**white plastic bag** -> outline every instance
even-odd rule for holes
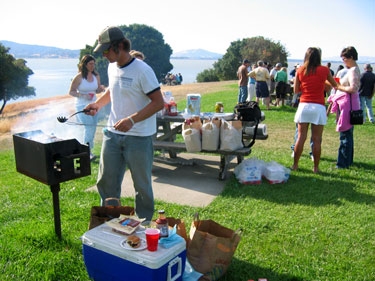
[[[182,135],[185,143],[187,152],[200,152],[202,148],[201,139],[201,134],[199,130],[193,128],[189,128],[182,131]]]
[[[211,122],[204,123],[202,127],[202,150],[212,151],[216,151],[219,147],[220,133],[220,129],[214,122],[210,121]]]
[[[263,172],[263,176],[267,179],[269,183],[273,184],[286,182],[289,178],[290,174],[290,169],[289,169],[278,163],[274,161],[272,161],[265,164]]]
[[[264,165],[264,161],[260,160],[256,158],[247,158],[234,168],[234,173],[238,181],[243,184],[261,184],[262,180],[262,173]]]
[[[220,148],[221,150],[225,150],[234,151],[243,148],[242,137],[242,125],[241,121],[229,121],[229,122],[222,119],[222,121],[220,129]]]

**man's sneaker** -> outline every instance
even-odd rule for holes
[[[294,157],[294,151],[292,151],[291,156],[293,159]]]
[[[90,153],[90,161],[94,161],[95,160],[97,156],[92,153]]]
[[[314,163],[314,157],[311,151],[310,153],[311,162],[312,160]]]

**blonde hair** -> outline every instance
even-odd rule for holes
[[[144,60],[145,58],[144,54],[142,52],[134,50],[131,50],[129,53],[131,56],[137,58],[141,60]]]

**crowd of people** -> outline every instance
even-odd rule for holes
[[[164,79],[164,84],[172,86],[175,85],[181,85],[183,81],[183,77],[181,73],[175,74],[171,73],[167,73]]]
[[[261,100],[268,111],[271,105],[284,107],[287,94],[292,95],[291,106],[297,107],[294,119],[296,130],[292,149],[293,164],[291,170],[298,170],[299,162],[309,130],[311,131],[310,144],[311,149],[310,154],[313,163],[313,173],[319,173],[319,167],[323,129],[327,122],[327,117],[332,113],[336,113],[336,130],[339,134],[339,145],[336,164],[337,169],[347,169],[353,164],[354,150],[354,140],[353,135],[354,127],[350,122],[350,111],[362,109],[364,114],[364,123],[368,119],[371,124],[375,122],[372,107],[372,101],[375,90],[375,76],[371,64],[366,64],[362,75],[357,64],[358,54],[355,48],[351,46],[343,49],[340,55],[343,61],[335,73],[331,68],[331,62],[322,65],[322,53],[320,48],[308,48],[302,65],[296,63],[288,75],[292,78],[288,79],[287,67],[279,63],[273,65],[263,61],[251,64],[247,58],[243,60],[237,71],[238,83],[238,103],[255,100],[258,104]],[[277,98],[274,104],[270,98],[274,93]]]

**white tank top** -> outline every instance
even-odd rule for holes
[[[81,96],[76,99],[76,106],[85,105],[86,105],[95,101],[96,99],[96,91],[98,88],[98,82],[96,76],[93,76],[93,81],[89,81],[83,78],[79,86],[78,87],[78,91],[80,95]],[[92,96],[92,98],[88,98],[88,97],[83,95],[88,95]]]

